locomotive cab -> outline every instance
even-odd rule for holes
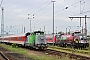
[[[58,44],[62,47],[66,47],[66,45],[67,35],[62,35],[60,39],[60,44]]]
[[[40,31],[36,31],[32,33],[30,33],[32,34],[27,36],[27,40],[25,44],[26,46],[31,47],[36,49],[40,49],[45,50],[47,49],[47,45],[45,37],[44,32]]]
[[[35,48],[38,49],[38,48],[44,50],[48,49],[47,48],[47,44],[46,39],[44,33],[45,32],[37,31],[33,33],[36,35],[35,44]]]
[[[76,47],[80,48],[84,48],[89,47],[89,45],[87,37],[85,34],[80,34],[82,33],[78,34],[75,34],[74,37],[74,43]],[[75,38],[76,37],[78,38]]]
[[[36,35],[35,46],[39,48],[44,49],[46,46],[47,48],[47,45],[46,40],[44,35]]]
[[[56,35],[56,45],[60,45],[60,44],[61,38],[60,40],[61,36],[62,35]]]

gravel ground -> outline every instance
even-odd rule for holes
[[[1,47],[0,46],[0,51],[3,52],[6,57],[10,59],[8,60],[34,60],[30,58],[27,58],[23,55],[15,53],[12,52],[5,49]],[[2,59],[1,56],[0,59]]]
[[[4,53],[5,56],[11,60],[33,60],[35,59],[25,57],[24,55],[18,54],[7,50],[1,47],[0,46],[0,51]],[[28,50],[28,54],[33,55],[38,55],[36,56],[41,55],[48,55],[44,52],[46,51],[34,50],[26,49]],[[1,60],[1,59],[0,58],[0,60]]]

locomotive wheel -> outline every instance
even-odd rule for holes
[[[43,50],[47,50],[46,46]]]

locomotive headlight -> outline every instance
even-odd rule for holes
[[[39,47],[40,47],[40,45],[36,45]]]

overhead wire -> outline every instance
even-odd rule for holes
[[[50,10],[51,6],[49,7],[45,10],[44,11],[43,13],[42,11],[42,14],[46,12],[49,10]],[[47,18],[48,16],[50,19],[50,13],[47,14],[47,15],[42,18],[43,19]],[[57,3],[55,5],[55,6],[59,3],[60,3],[59,1],[58,3],[54,2]],[[40,15],[41,15],[41,14],[40,13]]]
[[[51,6],[49,6],[50,4],[49,5],[46,5],[46,7],[44,8],[44,7],[41,9],[39,11],[42,11],[43,10],[43,8],[45,9],[45,8],[48,7],[46,10],[45,10],[40,14],[40,12],[39,12],[40,15],[41,15],[49,10],[50,10]],[[50,13],[47,14],[48,16],[50,16]],[[58,4],[60,1],[59,1]],[[49,7],[48,6],[49,6]],[[38,12],[38,11],[37,11]]]
[[[77,14],[73,15],[75,16],[77,15],[84,14],[90,12],[90,10]]]
[[[84,4],[83,8],[81,12],[82,13],[78,13],[71,16],[81,15],[85,13],[86,13],[90,12],[90,10],[84,11],[85,7],[85,2],[88,2],[86,1],[85,1],[81,4]]]
[[[75,5],[79,3],[80,2],[76,2],[76,3],[70,5],[65,7],[66,8],[64,8],[60,10],[56,11],[55,15],[56,15],[60,16],[57,14],[61,14],[62,16],[63,12],[64,11],[68,9],[68,8]],[[60,17],[57,19],[62,19]],[[65,20],[65,17],[62,18]],[[71,2],[70,0],[69,2]]]
[[[79,3],[81,1],[85,1],[83,0],[81,0],[71,5],[67,6],[66,7],[62,9],[57,11],[55,14],[65,10]],[[84,6],[83,9],[84,11]],[[84,2],[84,3],[85,3],[86,2]],[[85,7],[85,4],[84,5]]]
[[[37,11],[36,13],[33,14],[37,15],[39,13],[40,14],[40,13],[44,9],[49,6],[51,3],[50,3],[44,6],[44,7]],[[36,25],[39,25],[40,23],[36,19],[35,21],[37,21],[38,23]],[[42,16],[43,13],[40,16]],[[40,20],[42,20],[42,18]],[[35,18],[36,18],[36,17]],[[44,18],[44,17],[43,18]]]
[[[44,19],[48,17],[50,18],[50,14],[48,14],[49,15],[42,18]],[[50,23],[51,21],[49,18],[49,22],[48,20],[46,21]],[[45,13],[48,9],[43,12],[41,13]],[[50,6],[49,10],[51,8]]]
[[[67,6],[64,8],[58,11],[57,13],[63,10],[65,10],[77,4],[81,1],[85,1],[83,0],[81,0],[69,6]],[[84,10],[85,4],[85,2],[83,2],[84,4],[83,10]]]
[[[36,15],[41,12],[41,11],[47,7],[51,4],[51,2],[49,3],[42,8],[35,12],[34,15]],[[48,0],[46,2],[41,5],[42,7]],[[35,16],[35,18],[36,18],[36,17]],[[35,21],[36,21],[36,20],[35,19]],[[37,23],[37,25],[38,25],[38,24]]]
[[[36,14],[41,12],[42,10],[46,8],[47,7],[43,8],[36,12]],[[45,16],[39,20],[41,20],[44,19],[48,17],[49,17],[49,13],[47,16]],[[73,6],[78,3],[80,3],[78,2],[76,3],[75,3],[69,6],[69,7]],[[51,20],[47,21],[49,20],[46,21],[49,23],[53,20]],[[44,13],[48,11],[45,10],[45,11],[41,13]],[[66,8],[62,9],[65,10],[65,9]],[[39,24],[40,23],[36,24],[39,25]],[[84,0],[80,0],[82,1]],[[48,4],[48,6],[49,6],[49,5]],[[48,9],[47,8],[47,10],[48,10]],[[56,13],[55,12],[55,14],[56,14]],[[45,23],[44,24],[45,26]]]
[[[49,17],[50,15],[46,16]],[[70,6],[73,6],[74,4]],[[75,3],[76,4],[76,3]],[[64,10],[64,9],[63,10]],[[56,13],[55,13],[56,14]],[[45,17],[46,18],[46,17]]]
[[[85,6],[85,2],[83,2],[84,4],[82,12],[83,12]]]
[[[79,2],[77,2],[67,7],[67,10],[69,7],[73,6],[81,1],[84,1],[84,0],[80,0]],[[84,7],[86,7],[84,5],[83,10],[84,10]],[[65,9],[62,10],[60,11],[64,11]],[[59,12],[61,15],[62,13]],[[86,13],[86,12],[83,12],[83,13]],[[85,3],[83,2],[83,3]],[[85,5],[85,4],[84,4]],[[87,12],[88,12],[88,11]]]
[[[71,5],[65,8],[68,8],[75,5],[76,4],[80,2],[78,2],[76,3]],[[65,10],[66,9],[62,9],[60,12]],[[87,12],[83,12],[84,13],[90,12],[90,11],[85,11]],[[85,4],[84,5],[82,12],[83,10],[84,10]],[[80,0],[82,1],[84,0]]]
[[[77,2],[69,6],[67,6],[62,9],[57,11],[56,13],[60,13],[58,12],[63,11],[79,3],[80,1]],[[82,1],[84,0],[80,0]]]
[[[45,8],[49,5],[52,3],[50,3],[48,4],[33,14],[36,14],[43,10]]]
[[[40,11],[44,8],[50,5],[51,3],[50,1],[50,4],[48,4],[44,7],[39,10]],[[37,12],[38,12],[38,11],[37,10]]]
[[[1,0],[0,7],[1,7],[3,0]]]
[[[38,15],[41,15],[42,16],[43,14],[47,14],[47,12],[51,10],[51,4],[50,4],[46,8],[44,8],[45,10],[41,11],[41,12],[40,11]],[[49,12],[48,14],[50,14]],[[37,15],[37,14],[36,15]]]
[[[37,10],[42,6],[47,3],[48,0],[46,1],[38,7],[35,9],[33,9],[35,10],[30,13],[33,13]]]
[[[73,6],[78,3],[80,2],[77,2],[67,7],[60,10],[58,11],[60,12],[64,10],[69,8],[69,7]],[[57,11],[55,14],[58,13]],[[79,0],[82,1],[84,0]]]
[[[80,1],[73,4],[67,7],[66,9],[70,7],[73,6],[81,1],[82,1],[84,0],[80,0]],[[39,10],[40,11],[43,9]],[[61,9],[64,10],[65,10],[65,9]],[[88,12],[88,11],[87,10],[87,12]],[[83,11],[83,13],[84,13],[84,12]],[[55,14],[56,14],[56,13],[55,12]],[[45,16],[45,18],[46,18],[46,17]],[[50,19],[50,21],[51,21],[51,20]]]

